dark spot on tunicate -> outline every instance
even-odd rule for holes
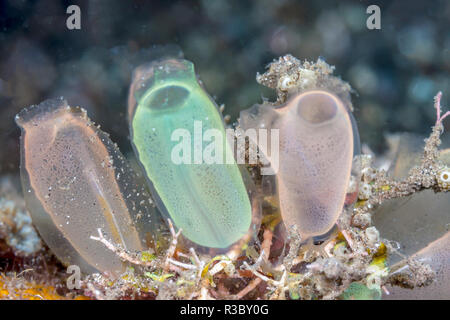
[[[330,120],[334,118],[337,112],[337,106],[335,101],[332,97],[325,93],[311,93],[307,94],[298,101],[298,113],[301,118],[308,122],[314,124],[318,124]]]
[[[146,102],[147,106],[152,109],[164,109],[176,107],[183,105],[187,99],[190,93],[187,89],[179,86],[167,86],[157,90],[150,95],[148,102]]]

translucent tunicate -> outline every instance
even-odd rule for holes
[[[176,228],[181,228],[185,238],[198,245],[210,248],[226,248],[248,234],[252,221],[252,205],[241,172],[233,157],[225,159],[226,155],[233,154],[227,141],[223,120],[214,101],[199,83],[196,77],[193,64],[187,60],[167,58],[136,68],[130,90],[128,110],[133,147],[150,183],[154,195],[160,208],[173,221]]]
[[[254,128],[271,130],[275,129],[279,131],[279,146],[270,146],[259,143],[258,146],[276,172],[276,180],[281,213],[284,222],[287,228],[295,227],[303,239],[325,234],[334,226],[343,209],[351,175],[357,130],[346,102],[331,92],[316,89],[302,92],[292,95],[288,101],[282,106],[275,108],[268,103],[257,105],[248,110],[242,111],[240,115],[240,127],[245,130]]]
[[[115,253],[106,248],[104,244],[90,238],[97,235],[100,228],[106,239],[127,250],[134,251],[146,249],[148,241],[152,241],[153,231],[149,226],[156,217],[156,213],[149,203],[149,196],[141,186],[137,185],[136,175],[131,169],[117,147],[110,138],[89,120],[84,109],[70,107],[64,99],[53,99],[23,110],[16,117],[16,123],[22,128],[21,143],[21,179],[27,207],[40,234],[50,248],[65,265],[77,265],[85,272],[89,273],[98,271],[116,273],[123,271],[125,266]]]
[[[449,209],[450,205],[450,197],[448,193],[441,192],[437,193],[429,188],[406,197],[387,200],[375,210],[373,217],[373,223],[383,238],[400,243],[400,253],[409,256],[424,248],[430,243],[441,237],[447,232],[450,221]],[[405,179],[408,175],[409,170],[415,165],[419,165],[423,151],[424,143],[424,137],[411,134],[404,133],[389,137],[389,142],[393,149],[391,153],[394,160],[389,170],[391,177],[396,180]],[[439,160],[445,165],[450,166],[450,149],[440,150]],[[388,260],[390,265],[399,261],[402,257],[393,253]]]

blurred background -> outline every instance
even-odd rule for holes
[[[102,126],[125,153],[130,150],[126,112],[126,99],[132,70],[138,64],[146,61],[154,55],[152,47],[156,45],[176,44],[183,50],[185,57],[193,62],[208,91],[235,121],[239,111],[261,101],[263,97],[274,98],[274,93],[256,83],[255,74],[264,72],[265,66],[279,56],[290,53],[301,59],[315,60],[320,56],[336,67],[335,73],[350,83],[355,90],[353,102],[362,142],[367,143],[374,152],[381,153],[386,147],[385,134],[389,132],[413,132],[426,135],[435,120],[435,111],[432,107],[432,99],[438,90],[443,91],[443,105],[448,107],[450,100],[450,1],[331,1],[269,0],[247,1],[240,0],[126,1],[100,0],[93,1],[19,0],[0,0],[0,173],[17,172],[19,163],[19,141],[20,131],[14,122],[14,115],[22,108],[58,96],[65,96],[71,105],[79,105],[87,109],[89,117]],[[366,7],[376,3],[381,9],[381,30],[369,30],[366,26]],[[81,30],[70,30],[66,27],[67,7],[74,4],[81,8]]]

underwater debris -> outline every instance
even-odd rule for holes
[[[268,70],[262,75],[258,73],[255,80],[262,85],[276,90],[278,99],[272,104],[279,105],[284,103],[288,97],[292,96],[296,93],[314,89],[321,89],[333,92],[337,96],[348,104],[349,111],[354,111],[350,99],[351,88],[349,84],[332,75],[335,68],[327,64],[324,60],[319,58],[315,63],[307,61],[302,62],[298,59],[288,54],[274,61],[267,66]]]
[[[0,181],[0,240],[4,239],[6,243],[13,251],[15,255],[24,256],[32,255],[38,252],[42,247],[41,241],[32,223],[31,218],[25,208],[25,203],[14,186],[10,176],[5,176]]]
[[[149,260],[142,254],[138,257],[134,254],[117,247],[113,244],[105,239],[99,229],[99,237],[90,237],[93,239],[102,242],[108,249],[117,254],[119,258],[140,267],[143,267],[145,271],[140,273],[135,272],[134,268],[129,268],[120,278],[111,280],[103,275],[95,275],[89,276],[85,282],[87,289],[87,295],[93,295],[98,299],[117,299],[122,297],[124,293],[124,287],[131,288],[138,288],[140,291],[133,291],[133,294],[151,293],[155,299],[159,299],[180,298],[191,299],[195,297],[204,299],[210,296],[206,287],[215,286],[212,278],[217,274],[224,271],[226,275],[231,275],[235,273],[234,265],[229,257],[222,255],[217,256],[212,259],[206,255],[200,258],[193,247],[189,249],[190,256],[179,251],[175,251],[181,231],[176,232],[170,219],[169,224],[172,237],[171,245],[167,251],[165,258],[157,257],[153,257]],[[101,288],[104,288],[104,282],[108,284],[107,296]],[[94,285],[89,281],[93,281],[100,285],[100,289],[96,289]],[[170,279],[176,275],[168,272],[175,272],[178,276],[177,281]],[[117,288],[113,291],[111,287]]]
[[[450,203],[450,197],[445,191],[437,192],[432,189],[424,189],[409,196],[391,199],[384,201],[381,206],[375,206],[373,210],[373,225],[377,227],[383,237],[400,244],[399,254],[394,254],[389,257],[389,265],[395,264],[406,256],[412,255],[448,232],[448,225],[450,221],[448,210]],[[378,158],[386,159],[385,163],[391,163],[385,167],[390,177],[398,181],[407,178],[411,169],[421,164],[425,137],[416,134],[406,133],[388,135],[388,141],[391,147],[386,155]],[[437,159],[444,169],[450,164],[450,149],[441,148]],[[446,136],[442,144],[446,146]],[[439,172],[437,177],[439,185]]]
[[[230,164],[221,158],[220,163],[210,163],[196,157],[196,153],[202,155],[208,150],[216,154],[222,149],[221,157],[232,153],[226,139],[218,139],[216,134],[226,137],[223,120],[215,102],[200,85],[196,77],[193,64],[187,60],[167,58],[137,68],[130,90],[129,109],[131,139],[138,158],[143,167],[160,210],[167,214],[177,228],[182,229],[183,236],[192,242],[203,247],[224,249],[231,246],[250,232],[253,209],[241,173],[233,158]],[[216,133],[210,139],[211,143],[204,149],[196,143],[196,138],[192,139],[197,134],[203,137],[202,131]],[[180,145],[187,145],[185,148],[180,149]]]
[[[399,252],[402,255],[396,254],[389,256],[389,265],[395,263],[402,259],[403,255],[410,256],[445,234],[448,230],[448,226],[450,219],[448,212],[450,201],[448,194],[440,192],[436,194],[433,190],[425,189],[410,196],[386,200],[381,206],[374,208],[372,221],[384,238],[400,244]]]
[[[80,108],[69,107],[64,99],[53,99],[23,110],[16,117],[16,122],[22,128],[21,145],[21,174],[24,196],[33,221],[46,243],[65,265],[76,264],[87,274],[98,270],[114,273],[124,271],[124,266],[117,256],[98,243],[89,239],[99,227],[112,239],[125,248],[142,251],[146,247],[144,231],[152,235],[152,229],[141,230],[139,226],[144,223],[137,219],[154,221],[154,211],[147,203],[149,198],[144,189],[136,184],[136,177],[115,144],[87,118],[86,111]]]
[[[373,181],[373,188],[374,192],[370,199],[356,209],[356,213],[359,213],[370,210],[375,205],[380,204],[384,201],[390,199],[407,196],[423,189],[432,189],[436,191],[446,191],[446,189],[441,187],[438,181],[441,173],[446,168],[439,159],[439,150],[438,148],[441,143],[440,136],[443,132],[443,126],[442,122],[446,117],[450,115],[450,112],[446,112],[442,117],[441,112],[440,100],[442,95],[440,92],[436,95],[434,107],[437,111],[437,117],[436,124],[433,126],[431,135],[425,141],[425,145],[420,164],[411,168],[406,178],[399,181],[392,180],[387,176],[386,171],[371,168],[376,171]]]
[[[63,295],[59,294],[56,288],[53,285],[31,282],[15,274],[7,275],[0,274],[0,300],[18,300],[16,299],[25,300],[89,300],[89,297],[77,294],[71,294]]]
[[[377,300],[381,299],[381,295],[379,290],[374,289],[370,289],[366,286],[360,283],[356,282],[354,282],[348,287],[340,297],[341,299],[346,300]]]
[[[392,272],[389,278],[389,283],[396,286],[389,288],[390,293],[389,299],[450,299],[449,289],[450,283],[450,258],[449,254],[450,236],[450,232],[447,232],[444,236],[431,243],[426,247],[405,260],[392,267]]]
[[[279,170],[276,175],[279,201],[282,216],[287,228],[295,225],[302,238],[306,240],[312,236],[317,236],[325,234],[333,227],[343,208],[351,173],[353,154],[353,130],[346,106],[334,95],[322,90],[314,90],[301,93],[291,98],[286,105],[275,109],[271,106],[264,105],[256,106],[249,110],[241,112],[240,119],[240,126],[245,130],[259,127],[262,122],[265,128],[270,129],[276,128],[280,131]],[[269,162],[273,165],[271,155],[273,150],[261,150],[267,157]]]
[[[351,221],[352,227],[361,227],[361,217],[368,217],[369,223],[362,227],[366,227],[371,224],[371,215],[374,215],[375,225],[383,231],[385,237],[392,237],[401,243],[403,253],[388,243],[390,255],[397,252],[397,258],[391,256],[390,269],[394,270],[383,281],[395,285],[400,285],[412,288],[430,285],[436,275],[433,270],[438,270],[449,264],[437,248],[442,248],[448,236],[448,231],[445,227],[448,216],[448,196],[437,193],[447,191],[439,181],[441,173],[447,169],[448,152],[437,149],[441,143],[440,136],[443,131],[442,119],[450,115],[449,111],[442,115],[440,101],[442,95],[440,91],[436,96],[434,106],[437,113],[437,119],[429,138],[425,139],[425,144],[422,155],[411,153],[406,147],[411,144],[407,141],[402,142],[403,153],[399,154],[394,165],[394,177],[401,177],[401,180],[394,180],[388,176],[385,170],[379,170],[370,167],[370,159],[363,159],[362,179],[369,183],[373,187],[369,199],[361,199],[355,208]],[[423,259],[422,252],[436,252],[435,260],[431,258]],[[398,256],[406,258],[401,262],[392,266],[393,262],[398,261]],[[398,292],[400,290],[390,288],[386,291]],[[441,234],[445,234],[438,240],[433,240]],[[418,157],[421,161],[416,161],[414,157]],[[419,250],[429,243],[428,247]],[[431,261],[434,265],[427,265]],[[432,292],[424,289],[423,292]]]
[[[436,193],[447,191],[439,184],[440,174],[446,169],[447,165],[443,160],[446,152],[440,152],[438,148],[441,143],[440,136],[443,131],[442,121],[449,113],[442,116],[440,103],[441,95],[439,92],[435,99],[435,106],[437,113],[437,120],[430,136],[426,139],[422,154],[411,151],[409,146],[416,148],[417,143],[412,144],[407,136],[402,137],[401,150],[393,166],[393,177],[400,180],[392,179],[385,170],[380,170],[371,167],[370,160],[363,161],[362,179],[371,185],[371,193],[368,199],[360,198],[353,213],[351,224],[356,227],[366,227],[370,224],[362,221],[364,220],[372,222],[384,232],[384,236],[399,242],[403,247],[403,254],[411,255],[447,231],[444,227],[448,218],[447,209],[449,202],[447,195]],[[389,259],[395,263],[398,259],[398,255]]]

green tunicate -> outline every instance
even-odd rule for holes
[[[227,248],[248,233],[252,218],[252,211],[249,197],[240,171],[233,157],[231,162],[226,160],[226,154],[233,154],[227,142],[223,120],[214,101],[198,83],[192,62],[179,59],[167,59],[154,62],[136,69],[130,91],[129,105],[130,128],[133,145],[138,158],[150,182],[160,206],[186,238],[201,246],[215,248]],[[219,155],[220,163],[208,161],[197,156],[208,154],[213,157]],[[208,139],[202,134],[213,133]],[[223,148],[223,152],[220,156],[219,148]]]

